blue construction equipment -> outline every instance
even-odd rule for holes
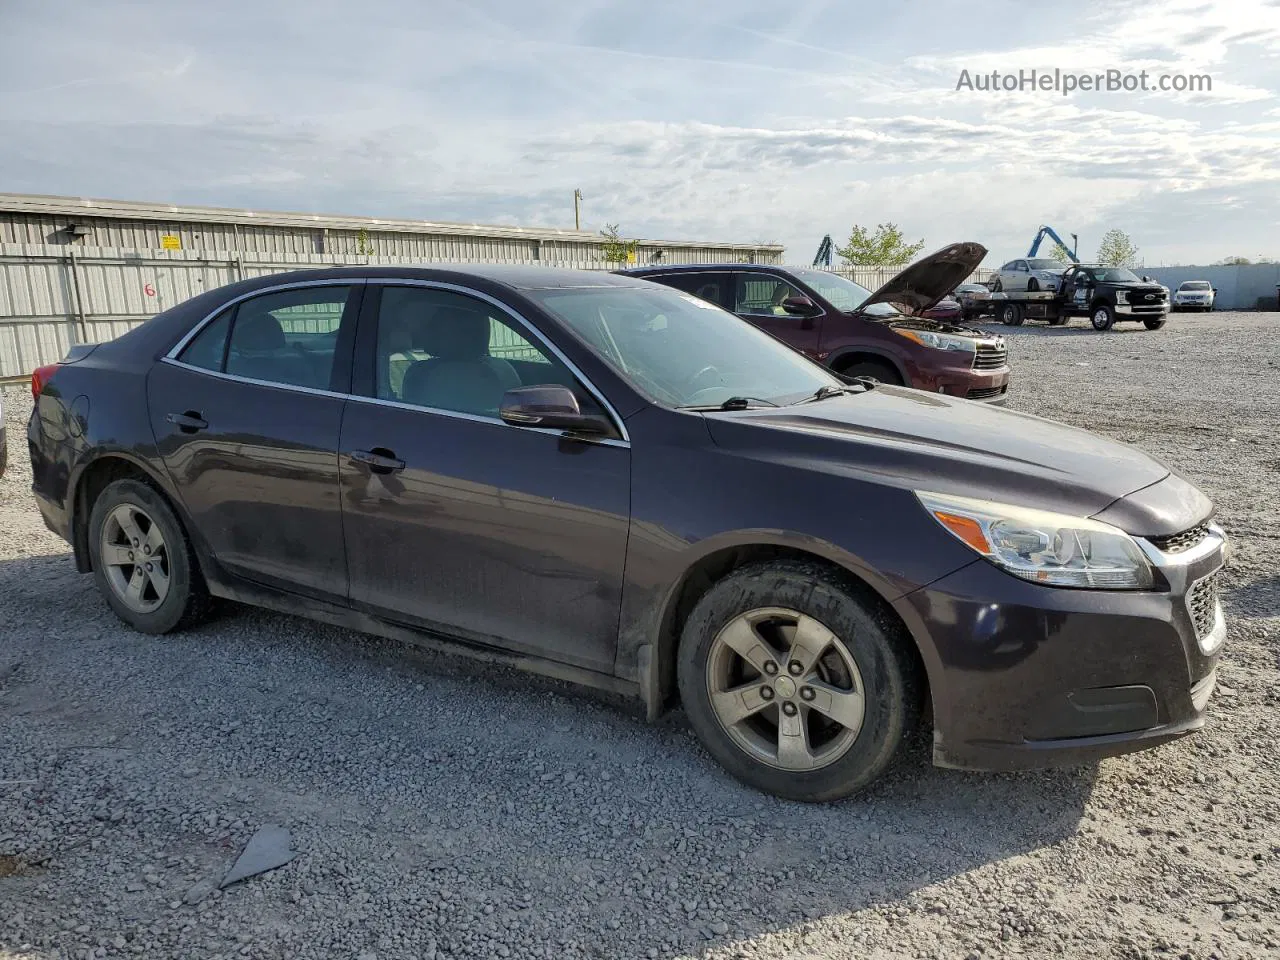
[[[823,237],[812,264],[815,267],[824,266],[828,268],[832,267],[833,249],[832,237],[828,234]]]
[[[1049,226],[1041,224],[1026,257],[1034,259],[1043,239],[1047,236],[1057,243],[1068,255],[1073,263],[1080,263],[1079,259],[1076,253],[1076,248],[1068,247],[1058,234]],[[1072,234],[1074,240],[1077,236]]]

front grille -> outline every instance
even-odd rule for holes
[[[967,398],[973,400],[985,400],[1003,395],[1007,391],[1007,386],[1002,386],[986,388],[978,388],[970,389],[967,393]]]
[[[1164,302],[1166,298],[1166,293],[1162,290],[1135,290],[1129,292],[1129,302],[1137,304],[1150,304]]]
[[[1220,574],[1215,573],[1193,584],[1186,597],[1186,604],[1196,632],[1197,639],[1203,639],[1211,632],[1215,624],[1219,595],[1218,583]]]
[[[1165,537],[1149,537],[1150,542],[1158,549],[1165,553],[1175,554],[1183,552],[1197,545],[1209,535],[1209,528],[1206,522],[1184,531]]]
[[[974,370],[988,370],[1002,368],[1007,363],[1007,347],[1003,342],[987,343],[977,343],[973,366]]]

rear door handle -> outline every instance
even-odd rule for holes
[[[199,412],[189,410],[181,414],[171,413],[166,416],[167,421],[177,426],[184,433],[193,434],[208,427],[207,421],[202,418]]]
[[[368,451],[361,450],[353,451],[350,455],[351,461],[368,466],[373,473],[388,474],[405,469],[405,462],[401,459],[396,458],[394,452],[385,448],[375,448]]]

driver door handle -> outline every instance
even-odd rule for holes
[[[373,473],[388,474],[403,470],[406,465],[404,460],[396,458],[394,452],[385,448],[374,448],[370,450],[356,450],[349,455],[352,462],[368,466]]]
[[[171,413],[166,415],[166,420],[175,425],[184,433],[194,433],[207,428],[208,424],[197,411],[189,410],[181,414]]]

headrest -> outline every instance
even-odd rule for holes
[[[487,356],[490,338],[490,321],[485,314],[459,307],[441,307],[419,331],[419,347],[435,358],[450,360],[475,360]]]
[[[233,339],[236,347],[241,350],[256,352],[267,352],[283,348],[287,345],[281,323],[269,312],[237,316]]]

